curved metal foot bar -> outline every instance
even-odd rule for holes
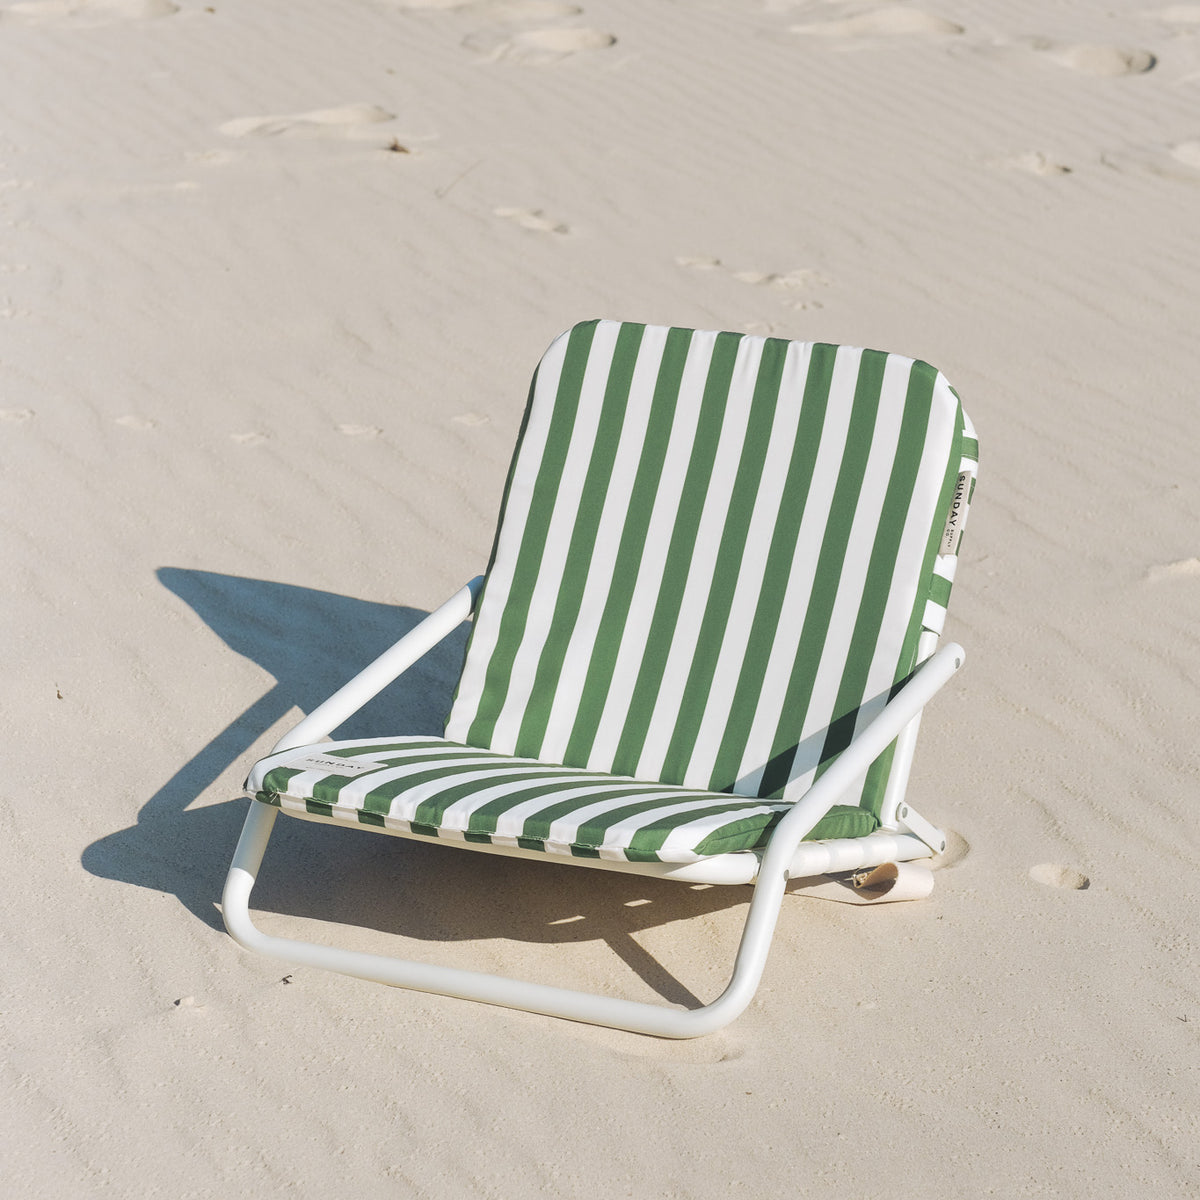
[[[710,1033],[730,1023],[748,1007],[760,981],[796,850],[803,837],[962,664],[963,650],[951,643],[922,664],[907,683],[777,826],[763,857],[730,982],[717,1000],[698,1009],[686,1010],[591,994],[483,973],[331,947],[263,934],[249,916],[249,898],[278,810],[252,801],[223,892],[223,916],[230,935],[244,947],[296,965],[314,966],[373,981],[663,1037],[688,1038]]]
[[[686,1038],[708,1033],[727,1024],[742,1012],[757,989],[787,878],[779,878],[774,888],[765,887],[762,879],[756,887],[732,982],[716,1002],[690,1012],[471,971],[321,945],[264,934],[253,925],[248,909],[249,896],[278,810],[252,801],[223,894],[223,917],[231,936],[245,947],[292,964],[318,967],[377,982],[663,1037]]]

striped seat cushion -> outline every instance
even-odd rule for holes
[[[758,848],[788,806],[781,802],[766,802],[556,766],[450,743],[440,738],[406,737],[386,741],[356,740],[291,749],[259,761],[246,784],[256,799],[294,812],[415,835],[540,850],[556,854],[616,860],[685,863],[716,854]],[[810,837],[851,837],[870,832],[875,823],[860,807],[831,811]]]
[[[964,507],[974,478],[975,442],[956,395],[938,372],[920,361],[857,348],[602,321],[579,325],[553,343],[537,369],[507,485],[499,528],[446,733],[450,740],[500,753],[711,792],[793,801],[803,794],[913,670],[921,627],[939,629],[953,574]],[[891,761],[889,749],[846,800],[878,815]]]

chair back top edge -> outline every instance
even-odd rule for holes
[[[611,321],[588,321],[557,337],[538,364],[508,477],[496,538],[446,733],[449,739],[541,761],[746,796],[798,798],[913,670],[921,629],[941,630],[974,484],[978,441],[956,393],[938,370],[920,360],[857,347]],[[848,802],[878,810],[890,767],[890,750],[878,759]]]

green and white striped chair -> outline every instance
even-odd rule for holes
[[[251,807],[223,896],[225,923],[238,942],[282,959],[404,986],[665,1036],[688,1037],[719,1028],[742,1012],[758,984],[787,880],[925,857],[944,849],[944,836],[903,801],[921,708],[963,661],[957,644],[936,651],[974,482],[978,443],[953,389],[928,364],[871,350],[604,321],[580,324],[553,342],[537,369],[506,488],[489,568],[304,720],[249,775]],[[755,884],[754,895],[730,985],[712,1004],[686,1011],[263,935],[249,921],[248,898],[277,812],[479,850],[703,883]],[[474,611],[474,625],[444,738],[403,736],[329,742],[322,739]]]

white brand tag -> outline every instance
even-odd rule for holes
[[[287,761],[280,765],[288,769],[321,771],[325,773],[343,776],[355,776],[379,769],[382,764],[374,762],[352,760],[330,755],[315,754]]]
[[[939,548],[939,555],[953,555],[957,552],[967,510],[969,496],[970,476],[969,472],[963,472],[958,475],[949,512]]]

